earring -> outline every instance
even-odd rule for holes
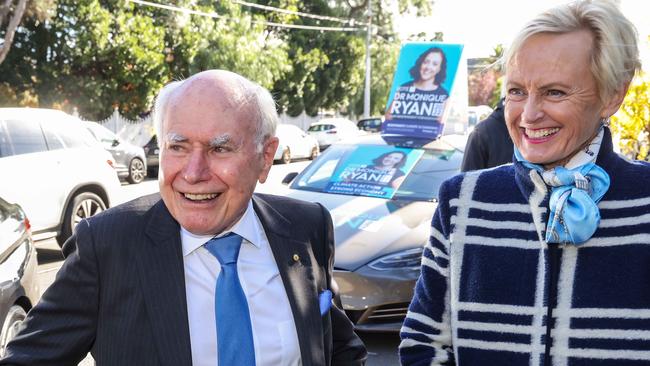
[[[605,127],[609,127],[610,125],[610,117],[603,117],[605,118],[601,118],[601,124]]]

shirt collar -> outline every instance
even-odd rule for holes
[[[261,232],[263,229],[259,220],[253,208],[252,200],[249,200],[246,210],[240,219],[229,229],[217,235],[218,238],[232,232],[233,232],[239,235],[244,239],[254,245],[255,247],[260,248],[262,243]],[[209,240],[216,236],[212,235],[194,235],[181,226],[181,237],[183,256],[187,256],[197,249],[205,244]]]

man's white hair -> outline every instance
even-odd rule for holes
[[[210,70],[202,73],[209,73],[219,76],[224,76],[236,81],[239,90],[234,90],[232,95],[241,94],[242,98],[237,98],[236,103],[241,107],[249,108],[257,124],[256,126],[255,145],[260,153],[267,138],[274,136],[279,119],[276,108],[275,102],[269,91],[260,85],[238,74],[223,70]],[[172,93],[193,77],[178,81],[171,82],[163,87],[156,98],[153,114],[153,121],[159,147],[163,138],[164,119],[170,98]]]

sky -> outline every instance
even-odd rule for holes
[[[437,31],[443,31],[445,42],[454,43],[461,43],[465,45],[465,55],[469,58],[490,56],[495,45],[501,43],[507,46],[516,32],[529,20],[537,14],[546,9],[568,1],[565,0],[434,0],[431,16],[426,18],[416,18],[409,15],[395,21],[396,28],[404,38],[422,32],[432,35]],[[645,35],[640,42],[644,64],[644,69],[650,69],[650,45],[646,38],[650,33],[650,0],[619,0],[623,12],[636,26],[641,35]]]

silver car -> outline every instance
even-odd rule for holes
[[[333,219],[336,245],[334,277],[339,287],[340,298],[343,308],[358,330],[369,331],[397,331],[400,327],[413,294],[415,282],[419,275],[422,251],[430,235],[430,222],[437,205],[438,190],[441,183],[459,172],[462,159],[465,139],[461,136],[444,136],[440,139],[422,146],[416,142],[398,138],[388,143],[381,135],[374,134],[334,144],[326,150],[300,174],[292,173],[285,178],[284,183],[292,182],[285,195],[295,198],[322,203],[330,212]],[[351,180],[364,174],[364,179],[369,179],[373,170],[366,167],[346,169],[354,164],[354,156],[370,156],[372,151],[387,151],[386,156],[397,149],[402,154],[408,155],[411,161],[399,175],[399,184],[384,189],[386,195],[366,185],[355,183],[356,191],[334,190],[336,184],[345,185],[345,181],[336,182],[337,177],[347,176]],[[385,183],[398,181],[384,178]]]
[[[115,169],[119,178],[126,179],[129,183],[136,184],[142,182],[147,174],[147,169],[145,153],[143,148],[132,144],[119,138],[115,133],[103,126],[95,122],[86,122],[86,126],[93,136],[113,157],[115,161]]]
[[[27,313],[38,300],[39,292],[37,274],[37,255],[31,235],[29,221],[21,207],[15,204],[10,204],[0,197],[0,283],[2,283],[2,291],[0,291],[0,320],[1,324],[0,331],[0,357],[4,356],[7,343],[14,337],[20,328],[20,324],[25,320]]]

